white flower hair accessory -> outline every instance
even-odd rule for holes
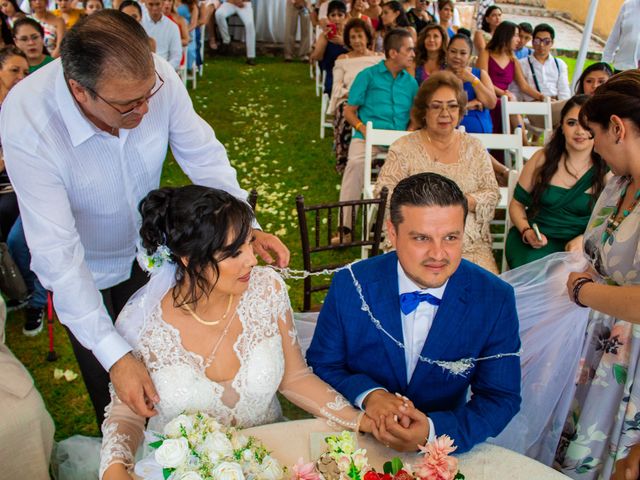
[[[166,263],[173,263],[170,249],[165,245],[158,246],[152,255],[147,254],[147,250],[138,241],[136,256],[138,263],[143,270],[151,274],[155,272]]]

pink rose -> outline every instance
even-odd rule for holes
[[[307,463],[305,464],[302,458],[299,458],[297,463],[292,467],[292,473],[291,480],[320,480],[320,475],[315,469],[314,462]]]

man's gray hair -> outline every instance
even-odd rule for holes
[[[402,180],[395,186],[390,202],[390,217],[391,221],[396,228],[403,220],[401,212],[401,207],[406,205],[411,206],[438,206],[442,207],[455,206],[461,206],[464,211],[464,216],[465,222],[468,211],[468,203],[466,197],[455,182],[448,178],[438,174],[428,172],[413,175]]]
[[[95,92],[97,83],[106,75],[139,79],[153,75],[154,64],[147,34],[140,24],[131,17],[116,10],[107,9],[85,17],[76,23],[65,35],[61,44],[61,60],[66,78],[75,80],[84,87]]]

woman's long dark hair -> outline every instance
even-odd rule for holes
[[[42,26],[39,22],[34,19],[30,17],[24,17],[19,19],[14,22],[13,31],[13,37],[16,37],[19,29],[23,26],[30,26],[36,30],[44,41],[44,30]],[[42,53],[45,55],[50,55],[50,54],[43,42],[43,49]]]
[[[515,23],[508,21],[502,21],[496,29],[491,39],[485,48],[490,52],[495,53],[500,53],[503,51],[508,51],[512,56],[514,55],[511,49],[511,42],[513,38],[517,33],[519,27]]]
[[[584,94],[584,82],[587,76],[591,73],[597,71],[602,71],[608,74],[609,78],[614,74],[612,69],[610,65],[605,62],[596,62],[585,69],[580,76],[578,81],[576,85],[576,94]]]
[[[544,148],[545,162],[538,170],[535,175],[534,185],[531,193],[532,199],[532,203],[529,211],[531,217],[535,216],[540,207],[543,193],[548,187],[550,181],[553,176],[558,170],[562,157],[568,155],[566,147],[566,139],[562,130],[564,120],[569,111],[576,106],[581,107],[590,99],[589,95],[575,95],[567,101],[561,112],[561,121],[554,131],[550,141]],[[607,172],[607,166],[603,159],[592,148],[591,157],[594,171],[591,195],[594,203],[604,188],[605,183],[604,178]]]
[[[410,23],[408,19],[405,11],[400,2],[396,0],[389,0],[391,1],[384,2],[381,6],[381,8],[387,7],[394,11],[400,13],[396,19],[396,27],[409,27]],[[384,30],[384,26],[381,17],[378,26],[378,30]]]
[[[490,27],[488,23],[487,18],[494,10],[498,10],[502,11],[500,7],[496,5],[492,5],[487,8],[487,9],[482,19],[482,27],[481,25],[482,30],[488,33],[492,33],[490,31]]]
[[[219,272],[218,263],[236,253],[248,239],[252,226],[254,215],[250,206],[224,191],[202,186],[190,185],[178,188],[163,188],[152,191],[140,202],[139,211],[142,217],[142,225],[140,231],[142,245],[151,256],[160,246],[167,246],[171,253],[171,259],[176,263],[176,286],[173,290],[174,305],[195,304],[201,297],[209,295],[215,286]],[[212,284],[207,277],[211,267],[215,273],[216,279]],[[186,266],[181,260],[187,259]]]

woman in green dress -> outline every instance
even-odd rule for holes
[[[585,95],[577,95],[567,101],[561,113],[561,121],[548,144],[525,164],[515,189],[514,196],[509,205],[509,213],[513,226],[508,233],[506,247],[507,262],[512,269],[553,253],[561,251],[578,251],[582,249],[582,238],[594,204],[604,187],[607,166],[593,148],[593,141],[589,132],[580,125],[578,118],[581,106],[590,98]]]

